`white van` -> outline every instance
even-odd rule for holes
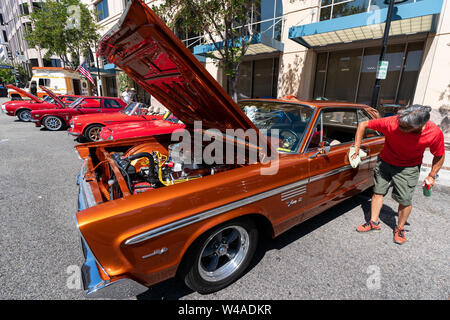
[[[72,95],[88,95],[88,80],[81,78],[79,73],[74,70],[56,67],[33,67],[32,70],[33,75],[31,80],[27,86],[27,91],[29,91],[33,94],[41,98],[48,95],[40,89],[41,84],[59,95],[65,94]],[[9,95],[10,97],[19,93],[10,90]]]

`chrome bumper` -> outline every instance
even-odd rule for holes
[[[81,268],[81,273],[84,292],[85,296],[92,298],[110,298],[114,299],[125,298],[135,296],[148,290],[148,288],[132,280],[125,278],[113,281],[109,277],[109,276],[97,260],[80,232],[82,249],[85,261]],[[84,163],[77,179],[77,184],[79,185],[78,206],[78,212],[97,204],[96,203],[91,189],[88,183],[84,179],[84,175],[86,171],[86,166]],[[102,279],[100,275],[99,267],[107,277],[107,280]],[[78,229],[78,222],[75,216],[76,223]]]
[[[85,258],[85,262],[81,268],[81,273],[84,292],[85,296],[92,298],[106,298],[117,299],[135,296],[148,290],[148,288],[132,280],[125,278],[113,281],[109,278],[105,280],[101,278],[98,269],[100,266],[83,238],[81,239],[83,253]]]
[[[82,134],[80,133],[76,133],[69,131],[67,131],[68,134],[74,136],[79,136]]]

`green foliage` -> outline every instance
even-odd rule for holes
[[[53,55],[59,56],[66,67],[76,68],[80,63],[80,56],[88,50],[99,40],[98,29],[93,15],[89,10],[86,5],[81,3],[80,0],[49,0],[42,4],[42,8],[33,12],[29,16],[33,26],[32,31],[26,33],[25,38],[28,42],[30,46],[37,46],[46,50],[45,58],[49,58]]]
[[[0,83],[7,84],[11,84],[16,85],[15,80],[14,74],[13,73],[13,69],[0,69]],[[20,84],[23,85],[27,82],[28,78],[28,76],[26,72],[21,65],[15,68],[19,71],[16,76]],[[8,65],[13,66],[10,64],[6,63],[0,63],[3,65]]]
[[[258,8],[260,5],[260,0],[166,0],[158,7],[153,6],[153,10],[178,34],[182,33],[195,34],[205,34],[207,42],[212,42],[216,49],[215,53],[209,53],[208,57],[214,59],[224,71],[228,77],[228,86],[234,99],[237,99],[236,88],[240,64],[250,44],[253,35],[257,32],[256,27],[250,26],[252,8]]]

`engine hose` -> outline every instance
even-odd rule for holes
[[[148,158],[149,162],[149,169],[150,173],[149,173],[151,177],[155,177],[155,165],[153,156],[149,153],[145,152],[139,152],[141,153],[137,153],[126,158],[128,159],[129,163],[126,169],[127,170],[132,161],[141,158]]]

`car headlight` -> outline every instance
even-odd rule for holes
[[[70,126],[73,130],[74,126],[74,121],[71,121],[70,124]]]

